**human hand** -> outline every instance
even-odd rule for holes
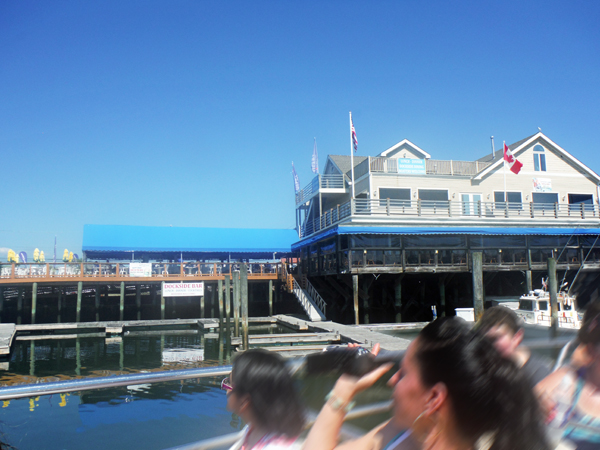
[[[333,390],[336,396],[337,397],[348,402],[358,393],[364,391],[370,387],[380,378],[393,367],[393,363],[387,363],[378,367],[359,378],[348,374],[344,374],[337,380]]]

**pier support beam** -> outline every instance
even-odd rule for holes
[[[218,297],[219,320],[219,329],[221,333],[223,330],[223,284],[222,280],[219,279],[217,283]]]
[[[21,324],[22,322],[22,315],[23,303],[24,289],[22,288],[18,288],[17,309],[17,315],[18,313],[17,320],[17,324]]]
[[[31,319],[31,323],[34,324],[36,323],[36,319],[37,299],[37,282],[32,283],[32,298]]]
[[[269,316],[273,316],[273,281],[271,280],[269,280],[268,285],[268,291],[269,311]]]
[[[141,287],[140,285],[136,285],[136,303],[137,315],[137,319],[138,321],[141,320]]]
[[[234,329],[234,337],[240,337],[239,322],[239,299],[240,291],[239,286],[240,282],[239,277],[239,272],[234,272],[232,276],[233,276],[233,307]]]
[[[230,276],[225,274],[225,299],[224,297],[225,305],[226,332],[226,337],[227,343],[226,348],[228,349],[231,342],[230,317],[231,315],[231,304],[230,299],[231,295],[230,286]]]
[[[119,320],[122,321],[124,320],[124,311],[125,291],[125,282],[121,282],[120,285],[120,294],[119,315]]]
[[[483,300],[483,282],[482,259],[482,251],[474,251],[472,254],[472,261],[473,267],[472,271],[473,285],[473,300],[475,321],[479,320],[483,314],[484,305]]]
[[[558,300],[557,296],[558,290],[558,286],[556,270],[556,258],[548,258],[547,262],[548,278],[548,287],[550,299],[551,321],[551,337],[554,338],[558,336]]]
[[[443,275],[440,277],[439,284],[439,291],[440,301],[439,310],[437,313],[439,318],[440,317],[445,317],[446,313],[446,298],[445,287],[446,277],[447,276]]]
[[[165,306],[164,287],[164,282],[165,281],[161,282],[161,301],[160,306],[161,316],[161,320],[165,320]]]
[[[248,340],[248,304],[249,300],[248,295],[248,278],[247,265],[242,263],[240,274],[240,292],[241,302],[242,324],[242,335],[244,351],[249,349]]]
[[[352,275],[353,291],[353,302],[354,306],[355,324],[358,325],[359,323],[359,295],[358,288],[359,290],[358,281],[358,275]]]
[[[525,270],[526,282],[526,290],[527,288],[526,294],[533,290],[532,279],[532,274],[531,270],[527,270],[526,272]]]
[[[81,320],[81,316],[82,296],[82,283],[81,281],[77,283],[77,292],[76,313],[76,322],[80,322]]]
[[[61,314],[62,306],[63,288],[61,287],[58,288],[57,308],[57,323],[61,323]]]
[[[402,280],[405,274],[400,274],[396,279],[394,283],[394,298],[395,320],[396,323],[402,323],[402,312],[401,314],[402,306]]]
[[[4,305],[4,288],[2,287],[0,287],[0,323],[2,323],[2,317]]]
[[[205,300],[204,296],[200,296],[200,318],[204,318],[205,316]],[[205,286],[205,288],[206,290],[207,286]]]

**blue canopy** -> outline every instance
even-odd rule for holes
[[[82,249],[89,258],[99,258],[108,257],[107,252],[114,254],[121,253],[141,252],[158,253],[205,253],[226,255],[231,254],[249,254],[251,258],[263,258],[255,254],[271,255],[276,252],[283,256],[291,251],[291,246],[298,238],[296,231],[292,229],[268,229],[165,227],[110,225],[89,225],[84,225],[83,242]],[[173,257],[165,255],[165,259]]]

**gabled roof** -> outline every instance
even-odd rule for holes
[[[393,146],[382,152],[377,156],[386,157],[395,150],[403,146],[403,145],[407,145],[415,151],[422,154],[424,159],[430,159],[431,157],[429,154],[417,146],[413,143],[406,139],[402,140]]]
[[[548,144],[552,146],[557,152],[561,154],[569,161],[591,176],[597,183],[600,183],[600,176],[569,153],[555,143],[541,132],[539,132],[531,136],[508,146],[512,153],[517,158],[522,151],[532,143],[538,139],[544,140]],[[488,166],[472,178],[478,181],[491,172],[497,169],[503,162],[503,149],[502,149],[495,152],[493,162]],[[491,155],[480,159],[479,161],[491,161]]]
[[[350,172],[352,168],[351,163],[351,157],[346,155],[328,155],[328,157],[341,173],[350,176]],[[368,158],[363,156],[354,156],[354,168]]]

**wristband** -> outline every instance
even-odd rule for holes
[[[351,401],[346,403],[335,395],[333,389],[325,396],[325,400],[330,406],[334,411],[342,410],[344,413],[348,413],[355,405],[355,401]]]

